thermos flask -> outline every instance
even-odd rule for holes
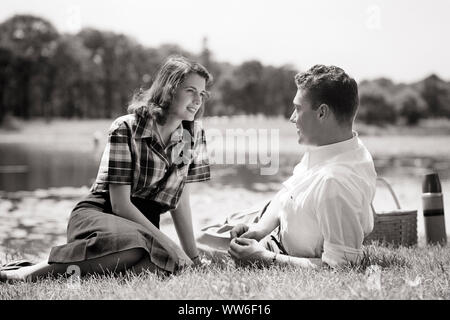
[[[422,187],[422,198],[424,221],[425,233],[427,244],[433,244],[440,243],[441,245],[445,245],[447,241],[443,201],[443,197],[440,180],[437,173],[429,173],[424,176]]]

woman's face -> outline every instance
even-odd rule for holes
[[[193,121],[196,113],[201,106],[205,99],[207,95],[205,90],[206,84],[206,80],[202,77],[196,73],[192,73],[187,75],[184,81],[176,90],[173,100],[169,109],[170,115],[168,116],[172,119],[175,119],[181,121],[185,120],[189,121]]]

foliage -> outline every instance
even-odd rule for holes
[[[294,79],[297,70],[289,65],[277,67],[264,65],[258,60],[247,61],[237,65],[217,61],[208,46],[207,37],[203,41],[203,47],[200,53],[196,54],[187,51],[175,44],[164,44],[157,48],[144,47],[127,35],[87,28],[76,34],[61,34],[46,20],[32,15],[16,15],[0,24],[0,126],[6,114],[23,119],[39,117],[49,120],[56,117],[73,118],[112,118],[125,113],[126,108],[134,93],[140,89],[149,87],[159,66],[169,54],[182,54],[204,64],[214,76],[214,85],[211,89],[212,96],[207,104],[205,115],[260,114],[289,117],[292,110],[292,99],[296,90]],[[366,123],[380,125],[397,123],[401,121],[409,125],[415,125],[424,118],[435,117],[450,117],[450,85],[434,74],[415,84],[397,84],[386,78],[360,82],[360,108],[358,118]]]
[[[404,119],[405,123],[408,125],[417,125],[421,118],[427,115],[427,105],[425,101],[421,96],[420,92],[414,90],[410,87],[406,87],[400,90],[394,97],[396,107],[399,117]]]
[[[397,122],[397,113],[393,104],[389,100],[388,96],[386,93],[386,88],[384,88],[375,81],[373,82],[367,82],[361,85],[359,90],[360,100],[360,105],[357,117],[360,120],[368,124],[372,124],[381,125],[386,123],[391,124]]]
[[[20,15],[11,18],[0,25],[0,39],[1,59],[0,66],[2,67],[0,85],[0,106],[0,122],[5,114],[10,110],[15,115],[20,116],[26,119],[42,110],[48,102],[49,92],[52,87],[52,75],[54,70],[49,62],[56,49],[59,35],[55,28],[47,20],[28,15]]]
[[[441,79],[437,76],[433,74],[426,78],[420,83],[418,85],[421,94],[423,98],[427,104],[429,115],[437,117],[450,117],[450,88],[449,84]]]

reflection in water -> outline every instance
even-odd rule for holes
[[[102,153],[96,152],[92,153],[76,151],[57,151],[43,147],[38,148],[28,145],[20,145],[0,144],[0,191],[12,192],[17,191],[28,191],[69,186],[73,187],[90,186],[95,178]],[[261,191],[261,184],[276,184],[281,182],[291,175],[293,169],[300,159],[302,155],[290,154],[280,155],[278,172],[274,175],[260,175],[261,167],[257,165],[212,165],[212,184],[217,185],[227,185],[246,188],[256,192]],[[431,169],[435,169],[443,180],[450,179],[450,162],[446,159],[436,159],[427,157],[397,158],[392,157],[385,159],[374,159],[378,175],[401,176],[412,176],[419,177]]]
[[[37,148],[27,145],[20,145],[0,144],[0,190],[11,192],[18,191],[23,191],[68,186],[79,187],[91,184],[96,175],[99,163],[99,158],[98,153],[94,154],[85,152],[77,152],[57,151],[46,148]]]
[[[44,189],[71,186],[72,187],[90,186],[95,178],[100,160],[101,153],[57,151],[50,149],[37,148],[27,145],[18,145],[0,144],[0,180],[0,191],[12,192],[19,191],[32,191],[38,189]],[[264,183],[278,183],[289,176],[299,158],[297,155],[289,155],[281,158],[279,171],[274,175],[260,175],[261,167],[257,165],[213,165],[211,169],[212,173],[212,179],[214,184],[230,185],[247,188],[256,191],[260,190],[257,185]]]

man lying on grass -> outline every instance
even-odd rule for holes
[[[316,267],[324,264],[335,266],[348,262],[356,262],[362,254],[363,239],[373,228],[373,217],[369,208],[375,192],[376,176],[372,157],[353,130],[353,124],[358,106],[358,91],[356,82],[341,69],[333,66],[316,65],[306,72],[296,75],[295,79],[298,89],[293,101],[294,110],[290,120],[296,125],[300,143],[309,146],[300,163],[294,168],[293,175],[283,183],[283,187],[255,219],[256,223],[235,225],[230,232],[229,253],[238,264],[249,264],[256,263],[265,265],[276,264],[309,267]]]

